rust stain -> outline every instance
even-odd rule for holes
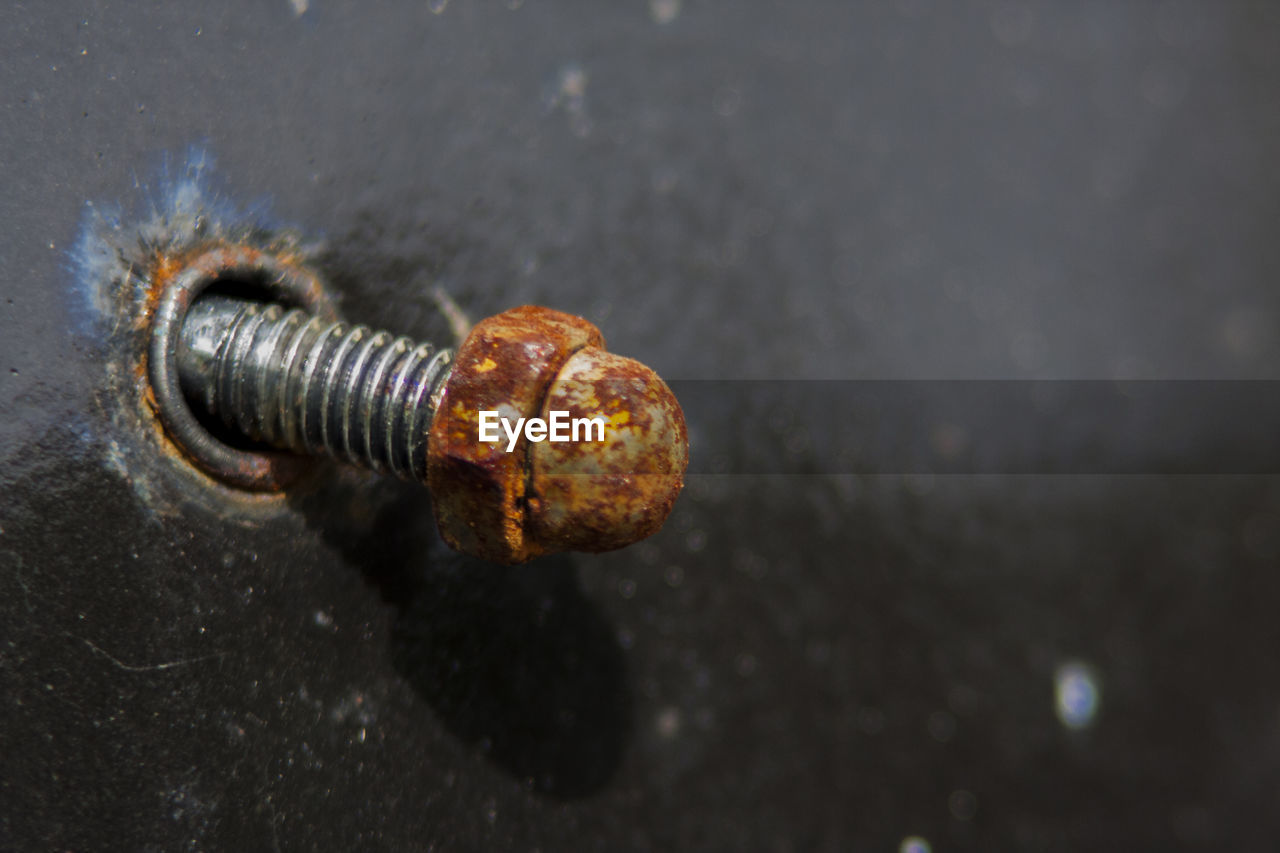
[[[566,363],[547,397],[543,412],[567,411],[570,418],[589,417],[612,409],[602,442],[540,443],[533,449],[530,492],[539,498],[528,519],[531,527],[548,550],[602,551],[622,547],[657,532],[667,518],[683,485],[683,478],[687,465],[687,429],[682,412],[672,392],[651,369],[634,360],[596,349],[583,349]],[[608,400],[600,413],[576,403],[587,398]]]
[[[223,239],[211,239],[169,247],[151,247],[136,273],[142,291],[133,322],[135,329],[142,337],[130,370],[143,409],[148,414],[151,427],[161,439],[157,444],[166,455],[196,469],[206,476],[210,474],[204,462],[171,436],[164,426],[159,402],[150,381],[150,331],[162,300],[173,287],[178,276],[194,270],[203,278],[214,280],[263,264],[268,257],[279,267],[299,274],[299,279],[308,282],[302,298],[313,300],[313,304],[328,304],[320,280],[309,270],[303,257],[285,241],[265,248]],[[286,454],[269,452],[242,453],[234,472],[220,472],[219,476],[232,482],[254,482],[249,491],[276,492],[298,479],[305,468],[301,461]]]

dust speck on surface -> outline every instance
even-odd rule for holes
[[[560,68],[552,85],[548,87],[545,98],[548,111],[563,110],[569,118],[570,131],[576,136],[582,138],[589,136],[593,128],[593,124],[587,110],[586,99],[589,77],[585,69],[576,62],[570,62]]]
[[[654,724],[656,732],[660,738],[667,740],[674,739],[680,732],[682,725],[682,716],[680,710],[672,705],[663,708],[657,713]]]
[[[329,715],[332,722],[336,724],[353,724],[361,727],[360,739],[363,743],[365,729],[375,723],[377,719],[376,710],[371,699],[363,691],[353,691],[336,703],[330,711]]]
[[[650,0],[649,5],[650,16],[655,23],[662,25],[670,24],[679,16],[682,4],[681,0]]]
[[[948,802],[949,809],[952,815],[956,820],[963,821],[971,820],[976,814],[978,805],[976,796],[972,792],[962,789],[956,789],[950,796]]]
[[[1074,661],[1062,665],[1055,671],[1054,680],[1055,713],[1064,727],[1075,730],[1087,728],[1094,722],[1100,703],[1100,691],[1096,674],[1091,666]]]
[[[946,743],[952,740],[956,732],[957,725],[956,718],[951,714],[945,711],[936,711],[930,715],[927,725],[930,736],[940,743]]]
[[[917,836],[908,836],[902,840],[899,846],[899,853],[931,853],[932,849],[930,843],[924,838]]]

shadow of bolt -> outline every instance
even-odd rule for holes
[[[432,707],[447,729],[535,791],[561,800],[586,796],[607,784],[618,766],[630,727],[630,701],[623,653],[612,630],[580,590],[571,558],[560,555],[513,567],[488,563],[447,550],[430,522],[430,498],[413,485],[386,483],[365,496],[335,482],[296,502],[308,520],[399,611],[391,636],[391,663],[416,693]]]
[[[553,557],[523,568],[498,567],[468,559],[429,574],[421,595],[402,611],[393,633],[393,661],[416,692],[432,704],[450,730],[467,742],[479,745],[495,763],[522,779],[531,780],[535,790],[566,799],[591,793],[606,783],[619,763],[628,708],[622,653],[608,627],[581,594],[568,559]]]

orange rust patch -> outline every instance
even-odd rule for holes
[[[688,439],[683,415],[670,390],[647,366],[606,352],[600,331],[582,319],[527,305],[481,322],[462,345],[431,428],[428,448],[428,479],[440,533],[453,548],[501,563],[519,563],[541,554],[567,550],[602,551],[624,546],[660,529],[683,485]],[[479,411],[501,409],[517,417],[548,419],[550,411],[568,411],[570,418],[600,416],[609,421],[604,441],[528,442],[522,433],[509,453],[504,441],[495,445],[479,441]]]
[[[583,347],[603,347],[603,337],[597,328],[581,318],[536,306],[521,306],[477,323],[460,348],[429,433],[427,474],[437,521],[443,537],[456,550],[504,563],[523,562],[544,551],[525,534],[528,463],[528,449],[522,436],[512,452],[478,441],[478,413],[482,410],[512,409],[521,417],[538,417],[548,387],[565,361]]]
[[[652,370],[637,361],[588,347],[573,356],[563,367],[544,404],[543,417],[551,411],[567,411],[570,418],[590,417],[600,413],[584,407],[582,401],[607,398],[605,409],[615,409],[604,432],[604,440],[538,444],[533,447],[529,490],[540,499],[530,503],[529,532],[546,551],[566,550],[603,551],[621,547],[653,534],[663,525],[681,489],[688,458],[687,428],[681,410],[670,390]]]

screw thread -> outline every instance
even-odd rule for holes
[[[183,325],[178,358],[179,378],[187,397],[231,428],[255,440],[297,452],[332,456],[370,469],[426,483],[427,433],[450,367],[453,352],[360,325],[330,323],[300,310],[210,295],[193,304]]]

